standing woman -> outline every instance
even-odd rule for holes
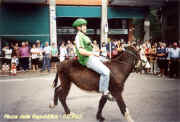
[[[39,70],[39,67],[42,67],[43,56],[42,51],[43,53],[43,49],[41,48],[41,44],[39,40],[36,41],[37,53],[37,65],[38,63],[37,67],[38,66],[37,70]]]
[[[30,55],[29,51],[29,47],[25,45],[25,42],[22,42],[22,45],[20,49],[19,47],[19,51],[21,60],[20,62],[22,66],[23,70],[24,71],[28,70],[29,66],[28,68],[29,64],[29,55]]]
[[[146,48],[145,44],[142,44],[141,48],[140,46],[140,57],[142,61],[142,64],[146,73],[148,72],[148,71],[151,67],[147,58],[145,54],[145,50]]]
[[[3,64],[6,64],[8,68],[7,67],[8,71],[10,69],[11,61],[12,55],[11,57],[12,53],[12,49],[9,47],[8,43],[2,50],[4,53],[4,59]]]
[[[165,46],[161,41],[160,44],[160,45],[157,49],[157,58],[158,58],[157,62],[160,69],[160,73],[159,76],[164,77],[165,75],[165,68],[167,64],[165,63],[167,63],[166,60],[167,54]]]
[[[55,44],[56,43],[52,43],[51,48],[51,68],[54,69],[56,68],[56,62],[58,62],[59,61],[58,56],[58,50]]]
[[[151,68],[151,72],[155,75],[156,73],[156,48],[154,43],[152,46],[153,47],[149,49],[149,56]]]
[[[65,59],[67,55],[67,49],[64,42],[63,41],[59,49],[60,55],[59,56],[60,62],[63,62]]]
[[[34,43],[30,51],[31,53],[31,58],[32,68],[35,73],[36,69],[38,70],[38,56],[37,58],[38,51],[35,44]]]

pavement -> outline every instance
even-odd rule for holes
[[[75,113],[70,116],[65,116],[64,111],[60,103],[56,108],[52,109],[49,108],[49,102],[52,96],[52,90],[50,86],[55,76],[54,72],[49,73],[45,72],[44,73],[34,72],[21,72],[14,76],[0,76],[0,122],[97,122],[95,117],[98,106],[98,102],[101,95],[99,94],[88,92],[81,90],[74,85],[72,85],[67,101],[68,105],[73,113]],[[160,78],[156,76],[150,75],[143,75],[132,73],[129,77],[126,82],[123,94],[125,102],[129,109],[131,115],[135,122],[180,122],[180,80],[178,79]],[[128,122],[122,115],[116,103],[117,102],[107,102],[107,103],[103,111],[103,114],[106,119],[105,122]]]

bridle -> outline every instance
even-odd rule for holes
[[[137,54],[136,54],[132,51],[128,49],[125,49],[124,52],[126,52],[131,55],[131,56],[137,60],[141,59],[139,58],[138,58]],[[121,63],[126,64],[132,66],[130,65],[135,65],[137,63],[135,62],[129,62],[131,63],[123,61],[119,61],[119,63]]]

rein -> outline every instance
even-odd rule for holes
[[[135,58],[138,59],[136,54],[133,52],[127,49],[123,52],[126,52],[131,55]],[[133,63],[122,61],[118,61],[116,62],[126,64],[131,66],[132,65],[136,65],[132,62]]]
[[[124,51],[130,54],[136,58],[136,59],[140,59],[136,57],[138,56],[133,52],[129,50],[125,49],[127,50]]]

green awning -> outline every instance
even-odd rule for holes
[[[45,41],[49,41],[49,37],[50,38],[48,34],[46,35],[0,35],[0,36],[2,39],[3,40],[7,40],[20,41],[18,40],[24,41],[28,41],[35,42],[36,40]]]
[[[145,18],[145,17],[147,13],[147,12],[146,8],[140,8],[124,7],[109,7],[108,10],[108,18],[110,19],[114,18],[118,18],[133,19],[131,18],[141,19]]]
[[[91,7],[83,6],[57,6],[56,9],[56,16],[59,17],[78,17],[93,18],[97,18],[101,17],[101,8],[99,7],[89,6]]]
[[[4,38],[8,38],[18,40],[47,40],[48,42],[49,38],[49,17],[48,10],[49,10],[47,6],[27,5],[22,6],[18,5],[14,6],[14,3],[13,5],[9,5],[3,6],[0,8],[0,37]]]
[[[101,16],[101,7],[97,6],[57,6],[56,9],[56,16],[59,17],[76,17],[93,18],[100,18]],[[126,19],[135,18],[139,18],[137,19],[145,18],[145,16],[147,12],[148,11],[144,8],[127,7],[109,7],[108,10],[108,17],[109,19],[116,18],[128,18]]]

